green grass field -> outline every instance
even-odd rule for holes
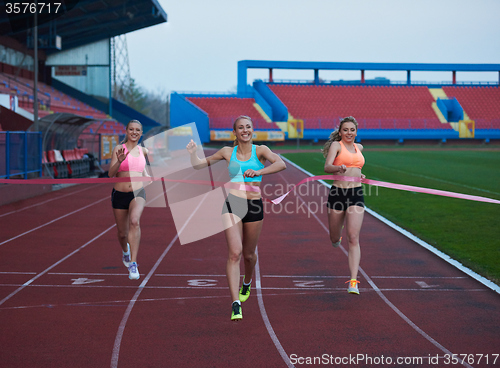
[[[500,205],[438,196],[370,186],[365,186],[365,201],[368,207],[442,251],[471,269],[500,285]],[[448,150],[441,149],[415,150],[402,149],[380,150],[368,148],[363,152],[366,160],[362,172],[370,179],[443,190],[491,198],[500,200],[500,151]],[[324,159],[318,148],[318,153],[301,152],[283,154],[287,158],[315,175],[323,175]]]

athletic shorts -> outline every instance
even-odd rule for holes
[[[112,207],[115,209],[129,209],[130,203],[135,197],[140,197],[146,200],[146,194],[144,188],[142,188],[132,192],[125,192],[117,191],[113,188],[111,196]]]
[[[342,211],[346,211],[348,207],[352,206],[356,206],[365,207],[364,200],[363,187],[347,188],[342,188],[332,185],[328,198],[326,206],[331,209]]]
[[[262,199],[247,199],[236,196],[232,194],[229,194],[226,199],[223,205],[222,214],[231,213],[235,215],[241,219],[243,223],[250,222],[254,222],[263,220],[264,216],[264,208]]]

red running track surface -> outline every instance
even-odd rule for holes
[[[318,183],[308,183],[291,194],[279,205],[266,204],[266,213],[258,250],[259,257],[250,299],[243,304],[243,321],[235,323],[230,321],[230,298],[224,274],[227,252],[224,234],[218,234],[191,244],[179,245],[169,208],[146,208],[141,221],[142,239],[139,255],[140,280],[130,281],[122,263],[110,202],[111,185],[87,185],[73,186],[35,198],[0,207],[1,235],[0,291],[1,367],[244,367],[355,366],[443,367],[447,353],[468,354],[465,364],[456,366],[490,367],[500,352],[500,296],[370,215],[366,214],[361,234],[362,253],[359,296],[347,294],[344,282],[349,279],[345,243],[338,249],[332,248],[328,239],[325,203],[327,189]],[[282,186],[300,181],[306,175],[290,165],[286,171],[264,178],[264,184],[272,184],[277,196]],[[408,359],[397,365],[398,357]],[[428,361],[437,357],[439,364]]]

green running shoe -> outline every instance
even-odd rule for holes
[[[231,320],[233,321],[237,321],[242,319],[242,315],[241,306],[238,302],[234,301],[232,305],[232,311]]]
[[[251,284],[249,285],[242,285],[242,286],[239,293],[239,298],[241,302],[244,302],[249,298],[250,294]]]

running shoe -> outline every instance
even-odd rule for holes
[[[348,293],[356,294],[359,295],[359,292],[357,284],[361,283],[360,282],[354,279],[350,279],[352,280],[345,282],[348,283],[349,283],[348,290],[347,288]]]
[[[129,279],[134,280],[138,280],[140,276],[138,269],[138,266],[136,262],[131,262],[128,268],[129,272]]]
[[[249,298],[250,294],[251,284],[247,285],[246,285],[243,284],[240,290],[239,294],[239,298],[241,302],[244,302]]]
[[[338,248],[341,244],[342,237],[340,237],[339,241],[334,243],[332,243],[332,245],[334,248]]]
[[[235,321],[243,319],[242,318],[242,313],[241,306],[236,300],[232,305],[232,311],[231,320]]]
[[[124,265],[128,268],[130,264],[130,246],[127,242],[127,245],[128,249],[126,253],[123,253],[122,260]]]
[[[339,241],[338,239],[338,242],[333,243],[332,241],[332,245],[334,248],[338,248],[341,244],[342,237],[340,237]],[[341,230],[341,234],[344,228],[344,225],[343,225]]]

